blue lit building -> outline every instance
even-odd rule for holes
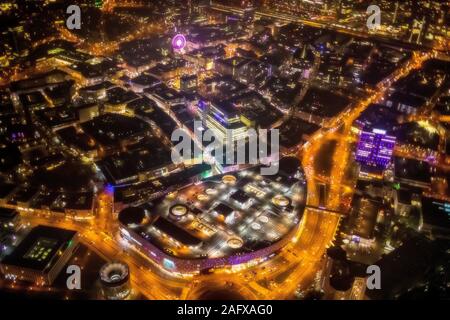
[[[211,103],[208,108],[203,112],[207,112],[204,117],[206,126],[214,132],[217,138],[225,144],[229,138],[233,142],[243,139],[247,138],[247,128],[241,120],[240,116],[232,105],[222,102],[218,104]]]
[[[377,129],[373,129],[373,131],[371,132],[364,131],[361,133],[356,154],[356,160],[364,166],[368,167],[372,167],[383,170],[386,169],[391,162],[392,158],[393,151],[396,142],[396,138],[392,136],[387,135],[385,131]]]

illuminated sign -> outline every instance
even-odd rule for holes
[[[163,263],[164,268],[168,269],[169,270],[174,270],[176,267],[175,263],[173,261],[166,258],[164,258]]]

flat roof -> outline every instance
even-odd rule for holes
[[[177,127],[177,123],[165,112],[160,108],[158,106],[155,101],[145,96],[141,98],[133,101],[128,104],[126,107],[134,111],[134,113],[146,119],[153,121],[164,133],[168,137],[170,137],[172,133]]]
[[[115,85],[109,81],[103,81],[103,82],[93,85],[80,88],[79,90],[82,91],[95,91],[99,90],[112,88],[116,86]]]
[[[69,230],[40,225],[33,228],[11,254],[5,257],[1,263],[4,265],[9,265],[46,272],[56,262],[54,259],[57,255],[59,251],[64,250],[73,245],[73,239],[78,232]]]
[[[244,203],[250,199],[250,196],[244,191],[240,189],[233,193],[230,198],[234,200],[235,200],[240,203]]]
[[[234,209],[223,203],[219,203],[218,205],[213,208],[213,210],[222,215],[226,217],[227,216],[231,214],[234,210]]]
[[[16,91],[26,90],[30,90],[34,88],[44,87],[49,85],[48,79],[51,77],[59,77],[61,83],[66,80],[69,75],[65,72],[58,69],[54,69],[54,70],[44,73],[37,75],[34,77],[13,82],[10,85],[11,91],[15,92]],[[56,84],[53,80],[52,85]]]
[[[167,165],[172,164],[170,150],[159,140],[152,138],[152,139],[141,144],[134,149],[128,150],[128,152],[123,152],[109,156],[98,162],[98,166],[99,166],[109,182],[116,184],[125,179],[130,179],[137,176],[138,174],[156,169]]]
[[[123,139],[129,138],[137,134],[141,134],[150,129],[150,127],[148,123],[138,118],[117,114],[108,113],[97,117],[92,120],[85,122],[81,124],[83,131],[95,139],[100,144],[108,146],[114,145],[118,143]]]
[[[333,117],[337,115],[345,109],[349,105],[350,101],[348,98],[326,90],[313,87],[308,90],[305,96],[300,105],[300,110],[304,112],[311,113],[318,116],[323,117]]]
[[[15,209],[3,208],[0,207],[0,219],[3,220],[9,220],[15,218],[17,215],[18,217],[18,213]]]
[[[431,168],[428,162],[423,161],[419,160],[399,157],[394,157],[395,178],[400,179],[416,181],[428,184],[430,183]]]
[[[162,83],[161,84],[155,85],[155,86],[144,89],[144,93],[155,95],[157,97],[165,101],[173,101],[181,99],[185,98],[184,97],[181,93],[174,89],[170,88],[166,85]]]
[[[389,100],[410,106],[416,108],[418,108],[425,104],[426,100],[424,98],[417,96],[415,96],[409,93],[399,92],[401,91],[396,91],[386,100]]]
[[[202,163],[202,164],[195,165],[184,170],[169,175],[161,177],[157,180],[147,181],[131,185],[121,186],[114,187],[114,200],[117,202],[121,202],[125,204],[135,203],[150,199],[154,195],[166,190],[171,186],[175,185],[178,186],[184,186],[188,184],[192,178],[199,175],[208,173],[211,169],[210,165]]]
[[[440,200],[426,197],[422,197],[422,210],[423,220],[424,224],[427,224],[440,229],[446,229],[450,232],[450,203],[445,201]]]
[[[192,246],[198,245],[202,243],[201,239],[198,238],[192,235],[184,229],[171,222],[165,218],[159,216],[152,226],[179,242],[185,245]]]
[[[366,239],[371,239],[374,237],[374,233],[379,210],[381,206],[381,203],[365,197],[356,196],[353,202],[353,206],[357,216],[353,220],[353,231],[355,235],[362,237]]]
[[[146,209],[151,213],[151,217],[162,217],[168,221],[155,222],[156,228],[150,228],[152,224],[146,221],[136,226],[125,226],[145,240],[162,249],[167,249],[170,255],[183,258],[196,258],[205,257],[214,258],[225,257],[231,254],[251,252],[268,246],[277,242],[288,233],[300,222],[305,195],[305,187],[304,182],[294,179],[267,179],[267,176],[260,176],[257,167],[232,173],[205,178],[200,182],[181,185],[178,181],[176,187],[167,189],[164,178],[159,179],[167,193],[161,196],[156,195],[159,191],[156,187],[149,191],[154,193],[156,197],[151,197],[145,208],[142,204],[147,196],[145,188],[141,191],[133,189],[128,191],[139,206]],[[167,232],[167,236],[186,244],[186,240],[179,240],[185,233],[180,231],[179,227],[189,234],[202,240],[202,247],[189,245],[189,248],[180,249],[179,244],[171,242],[156,231],[161,223],[164,233]],[[253,203],[249,208],[243,208],[231,198],[238,190],[242,190]],[[276,205],[274,199],[280,195],[284,195],[292,204],[282,208]],[[187,208],[187,212],[178,216],[174,215],[172,209],[176,206]],[[237,179],[227,179],[227,175],[232,175]],[[232,218],[225,221],[220,215]]]
[[[154,76],[149,74],[144,73],[134,78],[132,78],[130,82],[133,84],[149,87],[151,87],[155,85],[162,83],[161,82],[159,79]]]
[[[39,110],[35,113],[41,121],[48,127],[53,127],[65,124],[72,123],[76,122],[78,120],[78,116],[74,109],[69,108],[65,107],[54,107],[56,108],[51,108],[43,110]]]

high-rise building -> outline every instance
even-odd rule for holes
[[[247,128],[241,120],[239,114],[235,111],[233,106],[223,102],[219,104],[211,103],[205,118],[207,127],[212,130],[219,139],[225,143],[230,140],[234,142],[243,139],[247,138]]]
[[[392,136],[387,135],[384,130],[375,129],[371,132],[363,131],[360,136],[356,156],[356,160],[365,166],[374,167],[381,169],[386,169],[390,163],[392,159],[393,150],[395,146],[396,138]]]

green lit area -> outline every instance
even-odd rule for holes
[[[47,260],[51,254],[55,249],[58,242],[57,240],[48,238],[39,238],[31,248],[24,256],[25,259],[28,259],[41,262]]]
[[[101,0],[95,0],[95,7],[100,8],[103,6],[103,1]]]

